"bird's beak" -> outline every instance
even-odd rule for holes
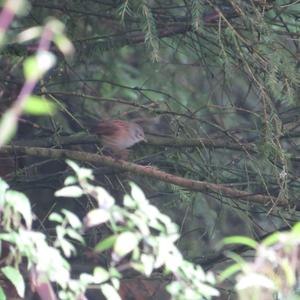
[[[145,136],[143,140],[143,141],[147,143],[148,141]]]

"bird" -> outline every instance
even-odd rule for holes
[[[113,119],[111,120],[104,120],[99,122],[94,126],[90,130],[90,132],[99,136],[105,149],[109,149],[116,153],[122,154],[122,157],[128,156],[127,148],[129,148],[137,143],[142,142],[142,141],[147,142],[144,132],[143,128],[135,122]]]

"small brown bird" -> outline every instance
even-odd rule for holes
[[[147,142],[144,133],[143,128],[139,125],[133,122],[126,121],[120,120],[105,120],[97,123],[97,125],[93,127],[90,131],[95,134],[100,136],[104,147],[108,148],[117,153],[127,153],[126,149],[130,147],[139,142],[143,141]]]

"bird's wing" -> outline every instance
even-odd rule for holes
[[[90,132],[95,134],[102,135],[112,135],[116,134],[116,133],[119,129],[117,125],[113,122],[107,121],[100,121],[98,124],[90,129]]]

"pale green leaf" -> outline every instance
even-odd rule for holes
[[[111,285],[109,284],[102,284],[100,288],[105,297],[109,300],[122,300],[116,289]]]
[[[3,115],[0,122],[0,147],[9,142],[15,134],[17,129],[17,119],[16,113],[12,110],[7,110]]]
[[[299,236],[300,236],[300,222],[299,222],[293,226],[292,231],[294,233]]]
[[[276,232],[267,237],[262,241],[262,245],[266,246],[270,246],[278,242],[281,234],[278,232]]]
[[[1,268],[2,273],[4,274],[16,289],[17,292],[19,296],[23,298],[25,293],[25,283],[23,278],[20,272],[16,269],[10,266],[6,266],[6,267]]]
[[[69,176],[65,179],[64,184],[65,185],[73,185],[78,182],[77,178],[74,176]]]
[[[3,289],[2,289],[0,285],[0,300],[6,300],[7,299]]]
[[[69,211],[65,209],[62,210],[63,213],[66,217],[68,221],[73,228],[80,228],[81,226],[82,225],[80,220],[77,215],[72,212]]]
[[[142,254],[140,258],[144,268],[144,272],[146,276],[150,276],[152,272],[154,267],[155,259],[153,255]]]
[[[51,213],[49,217],[49,220],[54,222],[61,223],[62,223],[64,219],[63,218],[60,214],[53,212],[55,213]]]
[[[110,219],[110,215],[108,211],[104,209],[96,209],[89,211],[84,220],[84,222],[85,226],[90,227],[96,226],[106,222]]]
[[[66,231],[67,235],[71,238],[78,241],[82,244],[84,244],[84,240],[82,236],[76,231],[73,229],[68,228]]]
[[[93,274],[94,275],[95,283],[100,284],[106,281],[110,278],[110,275],[104,268],[100,267],[95,267]]]
[[[65,35],[61,34],[57,34],[54,39],[54,42],[61,52],[65,55],[69,55],[69,56],[73,54],[75,49],[74,48],[73,44],[70,41]]]
[[[68,186],[64,187],[61,189],[55,192],[55,196],[58,197],[69,197],[76,198],[81,197],[84,193],[82,189],[79,186],[73,185],[72,186]]]
[[[132,251],[138,245],[139,241],[137,235],[131,232],[123,232],[118,236],[116,241],[114,245],[114,251],[118,256],[122,257],[126,255]]]
[[[220,273],[222,274],[219,275],[219,279],[221,282],[232,276],[234,274],[240,271],[242,266],[241,265],[241,264],[236,263],[238,264],[234,264],[230,266]]]
[[[0,208],[2,208],[4,204],[5,200],[5,194],[7,190],[9,187],[7,183],[2,179],[0,177]]]
[[[40,26],[33,26],[35,27],[30,27],[30,28],[23,31],[21,33],[17,35],[17,40],[19,43],[23,43],[30,40],[34,39],[40,36],[42,32],[42,27]]]
[[[23,217],[28,228],[31,228],[32,220],[32,216],[31,207],[29,199],[25,196],[26,195],[17,191],[9,190],[6,193],[6,200],[9,205],[16,211],[20,213]]]
[[[232,236],[223,239],[223,244],[227,245],[230,244],[239,244],[247,246],[251,248],[257,249],[256,248],[258,244],[256,241],[250,238],[243,236]]]
[[[148,202],[146,199],[146,198],[142,190],[135,184],[131,182],[130,184],[131,188],[131,192],[132,198],[140,204],[144,203],[145,201]]]
[[[242,290],[247,288],[256,287],[264,287],[264,288],[272,290],[275,289],[275,284],[271,279],[264,275],[255,273],[250,273],[241,277],[238,281],[236,287],[237,290]]]
[[[51,53],[47,51],[40,51],[34,56],[28,57],[24,62],[23,66],[24,70],[24,75],[26,79],[27,80],[31,81],[35,81],[41,79],[44,74],[54,65],[56,60],[55,56]]]
[[[29,114],[36,115],[53,115],[56,110],[56,104],[44,98],[37,96],[32,95],[27,98],[26,101],[24,108],[24,112]]]
[[[101,252],[106,250],[112,248],[112,247],[114,244],[117,238],[117,236],[115,235],[111,235],[113,236],[110,236],[101,241],[96,245],[94,249],[95,249],[96,252]]]

